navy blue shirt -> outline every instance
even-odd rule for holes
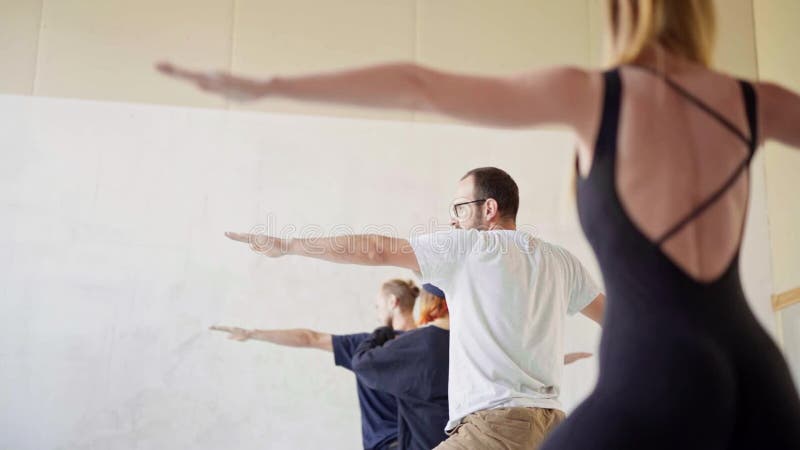
[[[397,440],[398,432],[398,408],[396,399],[393,395],[366,387],[361,380],[357,378],[357,390],[361,414],[363,446],[365,450],[378,450]],[[345,335],[332,335],[332,342],[335,364],[352,371],[351,361],[357,347],[371,335],[368,333]]]
[[[448,420],[449,331],[435,326],[425,326],[402,334],[380,346],[381,333],[373,333],[359,345],[352,360],[353,369],[361,381],[368,387],[397,396],[398,406],[398,437],[400,449],[429,450],[447,438],[444,429]]]

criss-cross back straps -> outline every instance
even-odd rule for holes
[[[655,242],[659,246],[677,233],[714,203],[736,182],[738,178],[748,167],[757,147],[756,101],[755,92],[751,84],[741,80],[739,81],[745,106],[750,134],[750,139],[731,122],[714,109],[663,74],[649,67],[636,66],[653,74],[663,80],[666,84],[699,109],[705,112],[747,145],[749,150],[748,155],[737,167],[720,187],[715,190],[710,196],[696,206],[680,220],[659,237]]]

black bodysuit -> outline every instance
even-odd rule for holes
[[[590,174],[578,182],[578,205],[581,224],[599,261],[607,291],[607,303],[599,355],[600,371],[595,391],[551,435],[541,450],[577,449],[703,449],[800,450],[800,400],[783,357],[773,341],[757,321],[746,302],[740,282],[738,252],[719,279],[707,283],[694,280],[664,254],[660,245],[721,197],[747,168],[756,148],[757,115],[755,90],[749,83],[740,82],[749,125],[749,138],[723,117],[669,79],[656,73],[666,84],[748,144],[750,154],[718,190],[655,242],[649,240],[626,215],[615,188],[615,162],[622,90],[621,76],[618,69],[604,73],[605,89],[601,123]]]

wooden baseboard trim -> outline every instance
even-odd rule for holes
[[[794,304],[800,303],[800,287],[780,293],[772,295],[772,302],[773,310],[778,311],[787,307]]]

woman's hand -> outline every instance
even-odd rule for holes
[[[166,62],[162,62],[156,65],[157,70],[163,74],[174,78],[186,80],[193,83],[199,88],[205,91],[218,94],[227,99],[237,101],[252,101],[264,97],[269,94],[270,81],[256,80],[235,76],[223,71],[209,72],[194,71],[180,68]]]

